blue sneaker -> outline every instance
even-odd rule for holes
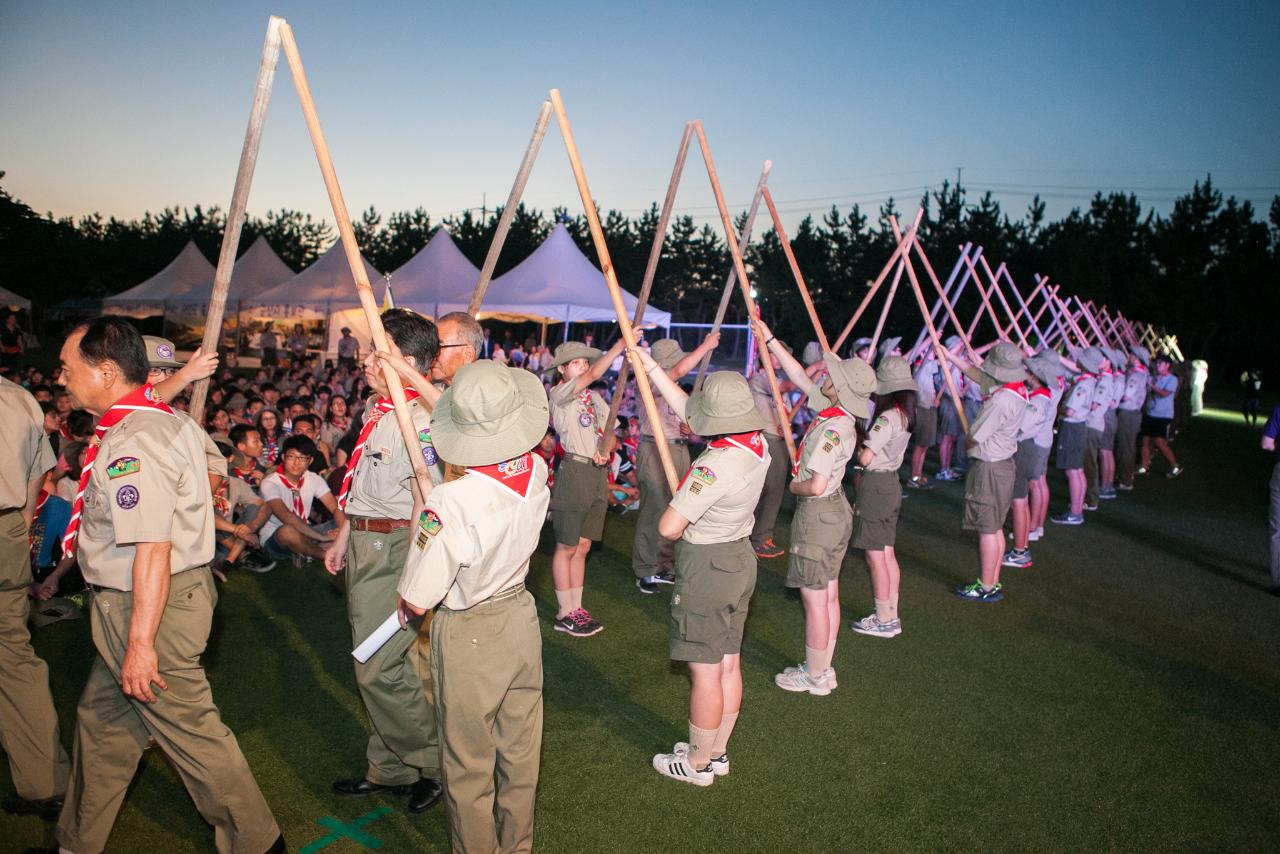
[[[1067,512],[1062,514],[1049,517],[1052,523],[1064,525],[1081,525],[1085,522],[1082,514],[1074,514]]]
[[[966,600],[991,603],[999,601],[1003,598],[1002,587],[998,582],[993,588],[985,589],[979,580],[972,583],[955,588],[954,595]]]

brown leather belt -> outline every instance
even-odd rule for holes
[[[354,530],[387,534],[397,530],[408,528],[411,524],[410,520],[392,519],[378,519],[348,516],[351,526]]]

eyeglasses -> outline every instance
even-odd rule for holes
[[[439,349],[443,349],[455,347],[472,346],[467,342],[460,342],[456,343],[443,343],[439,345]]]
[[[305,455],[295,452],[291,452],[284,455],[283,459],[292,462],[309,462],[314,458],[310,455]]]

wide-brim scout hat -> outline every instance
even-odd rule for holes
[[[822,360],[822,350],[820,344],[815,341],[811,341],[806,344],[802,354],[802,361],[807,366],[815,364]]]
[[[602,351],[596,348],[590,347],[580,341],[569,341],[558,345],[554,353],[552,367],[562,366],[578,358],[585,358],[591,363],[601,356]]]
[[[1078,352],[1076,361],[1088,372],[1096,374],[1101,371],[1101,366],[1104,355],[1096,346],[1091,346]]]
[[[1130,350],[1133,356],[1139,360],[1144,366],[1150,366],[1150,353],[1147,348],[1141,345],[1134,345]]]
[[[871,338],[857,338],[854,342],[850,351],[855,354],[861,350],[868,347],[872,342]]]
[[[880,345],[878,349],[878,353],[881,360],[887,359],[893,349],[899,347],[902,340],[901,336],[885,339]]]
[[[1023,363],[1024,357],[1017,347],[1010,342],[1000,341],[988,352],[981,366],[981,371],[1001,383],[1007,383],[1024,381],[1026,377],[1026,369]]]
[[[876,393],[883,395],[905,390],[919,392],[919,388],[913,377],[910,366],[904,358],[897,356],[889,356],[882,360],[876,372]]]
[[[666,338],[656,341],[651,345],[650,354],[654,360],[662,370],[669,371],[687,355],[675,339]]]
[[[944,347],[949,351],[953,351],[962,346],[963,340],[957,335],[949,335],[944,342]]]
[[[1043,385],[1048,386],[1055,382],[1059,373],[1059,369],[1039,356],[1023,359],[1024,367],[1038,378]]]
[[[1126,358],[1122,351],[1114,348],[1102,348],[1113,370],[1123,367],[1126,361]]]
[[[147,353],[148,365],[150,369],[182,368],[185,364],[175,359],[175,348],[173,342],[162,337],[146,335],[143,338]]]
[[[709,436],[742,433],[763,429],[764,421],[757,409],[749,386],[743,375],[730,371],[718,371],[708,375],[701,390],[691,394],[685,406],[687,423],[698,435]]]
[[[480,360],[460,367],[451,386],[444,391],[436,404],[430,421],[432,442],[442,458],[454,464],[465,466],[489,465],[510,459],[528,451],[540,442],[546,433],[549,421],[548,399],[541,381],[531,372],[517,368],[511,368],[490,360]]]
[[[856,358],[841,361],[833,353],[825,353],[824,358],[830,380],[836,391],[839,404],[856,418],[866,418],[870,415],[869,402],[870,395],[875,392],[877,385],[875,372],[866,361]]]

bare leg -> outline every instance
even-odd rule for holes
[[[691,677],[690,722],[701,729],[717,730],[726,707],[724,685],[724,659],[713,664],[689,662]],[[741,676],[739,671],[737,678],[738,687],[735,702],[740,706],[741,698]]]
[[[1165,439],[1162,437],[1155,437],[1155,443],[1156,447],[1168,463],[1170,468],[1177,467],[1178,463],[1172,450]]]
[[[1151,458],[1151,436],[1143,436],[1141,446],[1141,466],[1145,469],[1149,469]]]
[[[912,478],[918,478],[923,476],[923,469],[928,449],[923,447],[915,447],[912,452],[911,473]]]
[[[1102,450],[1100,453],[1100,463],[1101,473],[1100,477],[1102,485],[1108,487],[1113,487],[1115,482],[1116,462],[1114,451],[1108,450]]]
[[[1028,537],[1030,530],[1030,505],[1029,498],[1013,499],[1011,507],[1012,513],[1014,540],[1013,538],[1014,548],[1020,550],[1028,548]]]
[[[1070,512],[1075,515],[1083,514],[1083,505],[1086,486],[1085,475],[1083,469],[1071,469],[1066,472],[1068,481],[1070,501]]]
[[[832,660],[836,641],[839,634],[841,611],[838,590],[838,579],[833,579],[828,585],[826,590],[828,622],[829,632],[826,649],[826,656],[828,663]]]
[[[805,647],[820,650],[826,649],[830,639],[831,627],[829,623],[828,592],[826,588],[818,589],[801,588],[800,592],[805,612]]]
[[[275,535],[279,543],[295,553],[316,559],[323,559],[327,543],[323,545],[319,542],[301,534],[294,529],[287,526],[280,527]]]
[[[553,585],[557,595],[558,607],[555,619],[561,619],[575,609],[572,602],[572,595],[568,592],[572,589],[573,571],[573,564],[576,558],[579,546],[573,546],[556,543],[552,561]]]
[[[980,576],[983,586],[990,588],[999,583],[1000,571],[1004,545],[1004,539],[1003,532],[998,531],[991,533],[979,533]]]
[[[955,441],[955,437],[950,435],[944,435],[940,441],[939,448],[940,470],[949,470],[951,463]]]

